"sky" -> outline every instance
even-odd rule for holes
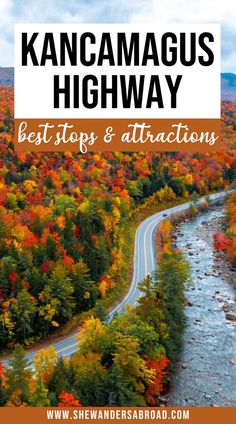
[[[95,22],[108,23],[153,23],[157,24],[174,23],[220,23],[222,26],[222,72],[232,72],[236,73],[236,0],[231,0],[113,0],[0,0],[0,66],[14,66],[13,52],[14,50],[13,41],[14,23],[91,23]]]

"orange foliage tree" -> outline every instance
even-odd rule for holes
[[[62,391],[59,397],[60,398],[60,402],[58,404],[59,407],[80,407],[81,405],[79,401],[75,399],[74,395],[71,393],[69,393]]]

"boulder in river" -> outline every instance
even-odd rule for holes
[[[182,363],[182,365],[181,365],[183,369],[185,369],[189,366],[188,365],[187,363]]]
[[[211,396],[207,394],[206,393],[205,398],[209,400],[210,398],[211,400]]]
[[[157,398],[157,402],[159,406],[166,406],[167,402],[167,399],[163,396],[158,396]]]
[[[236,321],[236,315],[232,313],[226,313],[226,319],[232,321]]]
[[[224,303],[224,304],[221,309],[226,313],[229,313],[232,309],[231,305],[228,303]]]

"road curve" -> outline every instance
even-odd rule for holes
[[[108,322],[112,320],[115,315],[121,313],[126,306],[130,304],[135,306],[139,297],[142,295],[138,287],[139,282],[143,280],[148,273],[152,273],[156,268],[156,264],[154,238],[155,229],[163,220],[167,218],[182,212],[188,209],[192,202],[190,201],[183,204],[164,210],[153,215],[144,220],[139,226],[136,232],[135,239],[133,266],[133,278],[128,292],[121,302],[117,306],[113,308],[108,317]],[[46,348],[53,345],[59,357],[69,357],[75,353],[78,348],[78,342],[75,330],[68,337],[61,341],[55,342],[50,342],[42,347]],[[207,196],[211,201],[215,201],[225,197],[227,195],[234,190],[229,190]],[[27,354],[26,356],[28,360],[33,361],[35,355],[39,349],[37,349]],[[204,197],[197,201],[198,204],[203,203],[206,198]],[[2,362],[6,367],[8,364],[8,360],[3,360]]]

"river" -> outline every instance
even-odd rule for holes
[[[191,267],[192,281],[186,285],[185,294],[187,303],[185,308],[187,323],[184,335],[183,349],[170,392],[167,397],[168,405],[179,406],[236,406],[236,330],[234,317],[236,317],[235,308],[235,288],[236,272],[222,259],[222,255],[214,251],[213,244],[213,234],[220,229],[220,221],[224,213],[222,207],[217,208],[213,211],[199,215],[193,220],[181,224],[176,231],[176,245],[185,253]],[[231,314],[231,320],[226,318]]]

